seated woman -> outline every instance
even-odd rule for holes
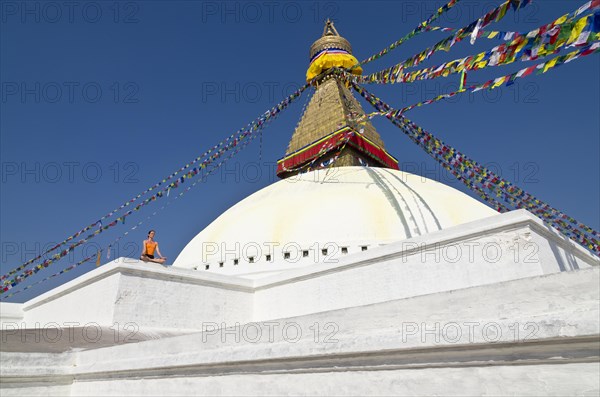
[[[158,242],[154,241],[155,231],[151,229],[148,233],[148,239],[143,242],[143,250],[140,259],[146,262],[151,262],[163,264],[167,258],[162,256],[158,246]],[[160,257],[160,259],[155,259],[154,254],[155,250]]]

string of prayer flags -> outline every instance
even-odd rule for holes
[[[50,253],[54,251],[78,237],[95,226],[99,224],[99,230],[105,230],[102,225],[102,220],[109,218],[118,212],[136,201],[149,192],[163,185],[180,173],[196,164],[203,159],[202,165],[205,166],[207,161],[212,161],[223,153],[223,148],[227,145],[227,150],[231,149],[231,142],[234,142],[234,146],[242,139],[246,136],[261,128],[265,121],[275,117],[306,90],[311,84],[307,83],[278,104],[238,131],[212,147],[204,153],[165,178],[145,190],[139,194],[108,213],[95,222],[87,226],[35,257],[31,259],[0,277],[0,281],[5,281],[9,277]],[[177,182],[168,185],[169,187],[178,186]],[[194,168],[194,175],[198,173],[198,169]],[[206,156],[213,153],[207,160]],[[139,204],[134,210],[139,210]],[[123,217],[123,224],[125,216],[131,214],[129,213]],[[152,200],[157,199],[153,195]],[[82,245],[78,242],[76,246]]]
[[[565,235],[597,255],[600,255],[600,243],[598,239],[599,233],[583,223],[579,222],[528,193],[492,172],[488,169],[437,138],[409,120],[378,98],[354,82],[350,82],[353,88],[377,110],[386,113],[387,118],[404,132],[407,136],[441,164],[466,185],[480,194],[483,199],[496,207],[500,204],[496,199],[487,194],[486,190],[515,208],[525,208],[552,226]]]
[[[483,30],[479,30],[477,37],[478,38],[495,39],[505,41],[510,41],[515,37],[521,35],[525,35],[519,32],[511,31],[497,31]],[[460,29],[453,28],[431,26],[426,29],[429,31],[454,32],[456,32]]]
[[[34,286],[65,273],[92,260],[95,254],[94,254],[64,269],[45,278],[23,288],[21,290],[15,291],[3,297],[3,299],[7,299]],[[238,145],[236,150],[229,154],[229,156],[216,164],[210,164],[211,169],[208,170],[206,176],[210,175],[238,153],[253,140],[257,137],[253,134],[249,139],[245,140],[242,144]],[[24,279],[38,272],[45,268],[42,266],[35,266],[26,276],[14,278],[16,279],[9,285],[4,285],[0,290],[0,294],[12,289]],[[129,233],[129,230],[112,241],[107,251],[107,259],[109,259],[110,252],[110,248],[116,244]],[[180,197],[188,191],[202,180],[197,179],[181,193],[174,198],[176,199]],[[141,220],[134,226],[130,230],[134,230],[145,221]],[[170,203],[168,202],[159,209],[162,210]],[[156,211],[152,214],[155,215]]]
[[[542,26],[523,35],[517,35],[508,43],[497,46],[485,52],[454,60],[438,65],[410,72],[404,72],[405,67],[414,65],[405,63],[401,63],[383,71],[366,76],[355,77],[355,81],[362,83],[372,83],[385,84],[404,83],[447,76],[454,73],[459,73],[465,70],[478,70],[490,66],[497,66],[509,64],[518,61],[528,61],[554,54],[566,46],[583,46],[598,39],[600,31],[600,26],[596,26],[595,21],[600,15],[590,14],[575,21],[575,16],[568,18],[564,16],[552,22]],[[589,10],[593,11],[600,10],[600,4],[596,5],[590,4]],[[559,38],[561,31],[563,38]]]
[[[29,285],[20,290],[14,291],[7,295],[3,297],[5,300],[17,294],[27,290],[46,281],[50,280],[50,279],[63,274],[83,264],[92,260],[95,254],[94,254],[79,262],[68,267],[64,269],[57,273],[51,275],[43,279]],[[5,287],[1,290],[4,291],[8,287]]]
[[[212,147],[204,153],[157,183],[148,188],[141,193],[127,201],[105,215],[97,221],[89,225],[65,239],[61,242],[50,248],[46,251],[26,262],[22,265],[26,266],[36,261],[48,253],[52,252],[71,241],[92,228],[97,225],[102,229],[102,220],[106,219],[111,217],[124,208],[128,206],[146,194],[162,185],[183,171],[204,158],[212,152],[216,150],[245,130],[242,129],[234,134]],[[1,277],[0,280],[5,280],[7,276],[14,274],[14,272],[12,271]]]
[[[433,54],[441,50],[447,51],[455,44],[470,36],[481,20],[481,30],[493,21],[497,22],[504,17],[509,6],[513,2],[509,0],[468,25],[458,30],[453,34],[430,47],[393,66],[369,75],[357,77],[356,81],[360,83],[368,83],[373,82],[382,83],[386,83],[391,80],[397,81],[406,68],[416,66],[425,60],[430,58]],[[516,5],[520,9],[530,3],[529,1],[518,1]],[[597,7],[595,4],[591,3],[584,11]],[[539,30],[535,33],[535,35],[539,35]],[[556,23],[562,23],[559,19]],[[516,37],[522,37],[521,35]]]
[[[440,101],[457,95],[464,92],[476,92],[485,89],[491,90],[501,87],[503,84],[507,86],[514,84],[516,80],[531,75],[534,71],[537,74],[542,74],[564,64],[591,54],[600,52],[600,41],[561,56],[556,57],[546,62],[524,68],[511,74],[492,79],[480,84],[476,84],[468,87],[464,87],[466,75],[465,71],[462,72],[460,86],[457,91],[439,95],[433,98],[416,103],[398,110],[396,116],[412,109]]]
[[[348,70],[359,67],[363,65],[379,58],[387,54],[394,49],[400,46],[401,44],[417,35],[422,32],[428,30],[429,25],[443,14],[456,5],[460,0],[452,0],[441,7],[433,14],[427,19],[419,24],[416,28],[406,35],[378,53],[366,59],[355,65]]]
[[[250,123],[244,131],[232,140],[228,138],[226,139],[227,143],[223,145],[215,145],[221,148],[202,162],[202,166],[193,168],[188,174],[190,177],[196,175],[209,164],[220,158],[224,153],[236,147],[238,143],[247,137],[254,136],[254,132],[263,128],[268,122],[276,117],[296,99],[309,87],[310,83],[307,83],[275,106]],[[47,259],[41,263],[35,266],[35,272],[31,269],[22,271],[34,261],[29,261],[11,270],[0,278],[3,282],[3,287],[0,291],[1,294],[12,288],[26,278],[30,276],[38,271],[63,258],[70,252],[90,239],[118,224],[116,220],[108,224],[101,226],[95,231],[77,242],[70,245],[65,249]],[[121,217],[123,219],[150,203],[163,196],[162,192],[178,187],[181,179],[178,179],[163,188],[161,192],[157,193],[143,201],[132,209],[124,213]],[[24,273],[11,279],[8,278],[21,271]],[[45,252],[36,258],[37,260],[49,252]],[[68,241],[65,240],[56,247],[59,247]],[[99,220],[92,225],[92,227],[99,224]],[[85,228],[81,230],[89,230],[89,228]],[[83,231],[75,234],[80,235]]]

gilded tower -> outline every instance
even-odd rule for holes
[[[351,44],[338,33],[332,21],[327,20],[322,36],[313,43],[310,49],[310,63],[306,77],[308,82],[312,82],[315,90],[288,145],[285,157],[278,161],[277,175],[283,178],[303,172],[320,168],[350,166],[376,166],[398,169],[397,161],[385,151],[383,142],[359,103],[352,94],[339,74],[332,73],[335,68],[344,68],[355,74],[361,74],[362,70],[352,52]]]

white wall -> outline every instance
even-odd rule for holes
[[[22,309],[26,328],[43,328],[48,324],[57,324],[62,327],[79,327],[91,324],[105,328],[134,324],[137,329],[148,328],[158,332],[199,330],[202,322],[247,322],[252,320],[253,296],[253,281],[238,278],[182,269],[175,269],[125,258],[119,258],[25,303],[16,307],[9,306],[9,312],[15,315]]]
[[[444,291],[453,290],[558,272],[589,268],[598,265],[600,261],[569,241],[562,238],[525,211],[515,211],[495,218],[495,222],[479,221],[433,233],[421,238],[415,238],[377,248],[373,250],[350,255],[335,264],[322,264],[256,280],[254,320],[260,321],[369,304]]]
[[[244,323],[252,320],[253,302],[253,291],[249,289],[236,289],[234,285],[203,283],[192,283],[188,281],[180,280],[176,277],[156,277],[156,274],[149,273],[141,276],[129,274],[122,275],[117,298],[114,307],[115,312],[114,321],[122,324],[127,322],[134,323],[139,327],[195,329],[201,329],[202,322],[232,323],[239,322]]]
[[[71,282],[74,287],[70,288],[70,282],[28,302],[23,305],[25,316],[24,320],[31,329],[38,324],[42,325],[50,323],[56,323],[66,327],[66,323],[73,322],[83,325],[89,323],[108,324],[112,322],[115,301],[120,279],[120,273],[113,273],[103,277],[93,278],[87,282],[75,283]]]
[[[72,379],[71,395],[273,395],[277,394],[364,395],[597,395],[600,390],[598,378],[598,338],[600,323],[598,304],[600,268],[572,271],[416,297],[281,320],[298,324],[306,330],[307,326],[328,321],[339,325],[332,342],[316,341],[311,333],[294,342],[278,337],[274,343],[227,340],[224,344],[217,333],[205,341],[201,333],[58,355],[55,362],[36,354],[3,356],[2,377],[8,384],[21,385],[25,392],[43,392],[42,380],[48,381],[48,394],[68,395],[65,383]],[[436,332],[403,334],[403,322],[410,322],[431,331],[436,323],[478,323],[477,332],[456,342],[446,334]],[[498,339],[494,333],[484,334],[480,325],[495,322],[504,332]],[[515,334],[511,326],[519,324],[521,333]],[[9,395],[24,394],[8,389]],[[535,332],[526,332],[529,324]]]

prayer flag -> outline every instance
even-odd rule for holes
[[[572,43],[578,38],[585,27],[587,22],[587,17],[584,17],[577,21],[577,22],[573,28],[570,35],[568,41],[567,39],[567,44],[571,44]]]
[[[464,91],[464,88],[466,80],[466,75],[465,70],[463,70],[461,76],[460,82],[459,91]]]
[[[482,21],[483,20],[479,19],[471,35],[470,42],[470,43],[472,46],[475,42],[482,25]]]

